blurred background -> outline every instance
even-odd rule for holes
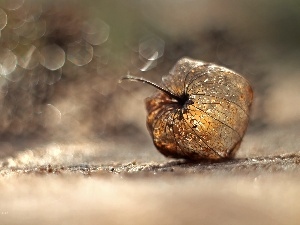
[[[194,0],[137,1],[105,0],[70,1],[16,0],[1,0],[0,7],[0,156],[6,162],[2,165],[16,166],[16,158],[20,159],[25,157],[27,164],[40,149],[40,157],[47,155],[51,158],[38,159],[31,163],[76,163],[75,157],[77,153],[78,162],[102,161],[117,161],[122,159],[163,160],[155,151],[145,125],[146,113],[144,107],[144,99],[156,90],[142,84],[126,82],[119,84],[118,79],[127,74],[144,77],[159,84],[162,78],[181,57],[186,56],[223,65],[245,76],[252,84],[255,96],[249,129],[241,149],[241,156],[269,154],[285,151],[295,151],[297,147],[295,141],[300,133],[300,97],[299,93],[300,77],[299,55],[300,43],[300,1],[292,0],[261,0],[257,1],[235,0],[222,1]],[[54,156],[61,161],[51,161]]]
[[[299,224],[299,197],[300,75],[300,0],[163,0],[47,0],[0,0],[0,214],[1,224],[115,224],[198,224],[202,220],[206,224],[259,224]],[[189,57],[225,66],[245,76],[251,82],[254,92],[254,100],[249,127],[237,155],[238,159],[222,163],[206,164],[183,164],[166,159],[155,149],[146,128],[144,99],[155,91],[152,87],[140,83],[128,82],[118,83],[120,77],[129,74],[145,78],[158,83],[181,57]]]

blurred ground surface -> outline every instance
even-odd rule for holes
[[[0,188],[0,224],[46,224],[244,224],[299,224],[300,218],[299,190],[300,186],[300,99],[299,34],[300,10],[298,1],[240,1],[230,0],[226,5],[221,1],[165,1],[161,3],[146,0],[142,3],[117,1],[87,1],[93,9],[88,8],[88,14],[92,19],[98,16],[110,26],[110,35],[100,52],[111,52],[108,63],[96,53],[88,66],[79,66],[69,60],[62,64],[62,78],[57,83],[46,86],[40,82],[30,90],[22,88],[28,81],[26,75],[19,81],[6,76],[8,90],[5,96],[1,95]],[[143,99],[154,91],[150,88],[129,83],[118,85],[118,79],[129,71],[132,75],[143,76],[158,82],[179,58],[187,56],[227,66],[243,74],[252,84],[255,96],[249,128],[235,159],[217,163],[205,162],[191,163],[180,160],[166,159],[155,150],[145,127],[145,114]],[[45,13],[43,18],[57,30],[54,36],[46,33],[40,40],[30,43],[41,49],[44,44],[53,42],[67,53],[70,42],[75,36],[64,37],[64,24]],[[140,71],[149,61],[140,62],[138,46],[149,34],[158,36],[147,47],[162,51],[160,39],[164,41],[162,59],[157,59],[157,65],[145,72]],[[72,18],[78,14],[78,5],[67,3],[60,16],[66,13]],[[70,21],[67,26],[72,35],[78,28]],[[99,46],[91,44],[95,53]],[[8,17],[15,18],[12,12]],[[4,15],[0,14],[0,23]],[[26,98],[18,98],[25,94]]]

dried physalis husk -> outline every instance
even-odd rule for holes
[[[239,147],[246,130],[249,119],[249,112],[253,97],[253,92],[251,87],[245,78],[229,69],[213,64],[182,57],[175,65],[168,75],[163,78],[161,86],[155,84],[142,78],[135,77],[128,75],[122,78],[147,83],[157,88],[159,90],[145,100],[148,113],[147,120],[147,126],[156,148],[164,155],[168,157],[179,158],[184,158],[190,160],[201,160],[203,159],[216,160],[224,159],[233,157]]]

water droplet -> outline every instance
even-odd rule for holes
[[[140,70],[144,72],[149,70],[157,66],[157,60],[148,60]]]
[[[8,86],[7,82],[5,78],[1,76],[0,79],[0,96],[3,97],[8,93]]]
[[[4,9],[3,11],[0,7],[0,31],[6,26],[7,22],[7,15],[4,11]]]
[[[0,66],[1,64],[0,70],[0,74],[3,75],[7,75],[14,71],[14,70],[16,67],[17,62],[17,58],[9,49],[3,48],[4,49],[0,49]]]
[[[163,55],[164,51],[165,42],[160,38],[154,35],[150,35],[145,38],[141,39],[139,45],[139,55],[148,60],[155,60],[159,58]]]
[[[62,68],[59,69],[54,71],[50,71],[48,72],[47,81],[46,81],[48,85],[51,85],[57,82],[61,79],[62,73]]]
[[[78,66],[82,66],[87,64],[92,60],[93,56],[93,47],[89,44],[85,42],[81,42],[77,43],[74,43],[69,45],[67,51],[67,59],[74,64]]]
[[[25,10],[27,11],[25,21],[28,22],[38,21],[43,12],[43,10],[42,5],[40,1],[32,0],[27,0],[25,4],[24,5]]]
[[[44,20],[40,20],[42,21],[34,22],[27,22],[22,25],[14,30],[14,32],[18,35],[31,40],[35,40],[41,37],[45,34],[46,30],[46,24]]]
[[[9,10],[16,10],[18,9],[23,5],[24,1],[25,0],[4,0],[3,4],[4,8],[8,9]]]
[[[13,29],[19,28],[21,26],[27,21],[25,21],[26,15],[26,11],[22,10],[22,8],[12,11],[10,11],[9,17],[9,21],[7,25],[9,27]]]
[[[26,72],[24,69],[18,66],[17,66],[13,72],[5,76],[6,79],[12,82],[17,82],[21,80],[24,76],[24,75]]]
[[[20,45],[15,49],[15,53],[17,54],[18,61],[18,65],[25,69],[33,70],[39,63],[39,53],[37,49],[34,45]]]
[[[42,114],[43,112],[43,118],[44,126],[49,128],[57,126],[61,121],[61,114],[60,110],[56,108],[56,107],[51,104],[46,104],[44,108]]]
[[[110,28],[104,21],[100,20],[95,20],[97,21],[89,22],[85,23],[82,30],[83,30],[83,38],[88,42],[93,45],[98,45],[102,44],[107,41],[107,40],[109,36]]]
[[[65,53],[63,49],[57,45],[56,44],[53,44],[45,46],[40,50],[41,59],[40,57],[40,63],[45,67],[50,70],[56,70],[60,68],[64,65],[65,61]]]
[[[19,36],[13,32],[13,30],[7,27],[1,31],[1,36],[0,43],[2,47],[7,48],[11,50],[15,49],[17,46],[19,42]]]

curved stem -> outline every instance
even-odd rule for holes
[[[161,91],[165,93],[171,97],[177,100],[177,101],[181,101],[180,97],[177,96],[172,93],[168,90],[150,81],[140,77],[130,76],[132,75],[127,75],[123,77],[118,81],[121,82],[124,80],[127,80],[140,82],[145,83],[152,86]]]

